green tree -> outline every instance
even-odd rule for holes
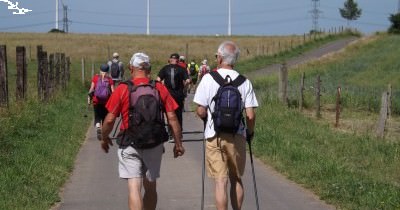
[[[340,13],[343,18],[347,19],[347,23],[349,27],[350,24],[350,21],[356,20],[361,16],[362,10],[358,8],[358,4],[353,0],[348,0],[344,3],[344,7],[343,8],[339,8]]]
[[[396,13],[398,14],[391,14],[389,18],[389,19],[391,22],[392,23],[388,31],[389,33],[400,34],[400,13]]]

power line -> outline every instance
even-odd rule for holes
[[[6,30],[15,29],[28,28],[33,27],[46,25],[50,25],[54,24],[53,20],[52,22],[48,22],[42,23],[33,24],[23,25],[15,26],[0,28],[0,30]]]

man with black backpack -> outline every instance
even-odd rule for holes
[[[190,93],[193,88],[194,92],[196,90],[196,86],[198,78],[199,71],[199,67],[196,63],[195,60],[192,60],[187,66],[187,70],[190,77],[190,82],[188,88],[188,94]]]
[[[239,49],[237,45],[229,40],[219,45],[217,57],[218,70],[205,75],[202,79],[199,85],[193,101],[198,105],[197,110],[197,115],[204,120],[206,124],[204,134],[206,141],[206,165],[208,169],[208,176],[215,179],[215,196],[217,209],[228,209],[227,204],[227,184],[229,179],[231,188],[230,191],[232,209],[241,209],[244,196],[243,184],[241,178],[244,172],[246,159],[246,141],[250,142],[254,136],[255,116],[255,108],[259,106],[251,83],[251,82],[243,76],[233,69],[235,63],[239,55]],[[245,112],[245,120],[242,115],[243,109]]]
[[[112,130],[116,117],[122,115],[122,120],[120,132],[117,138],[117,142],[119,146],[118,152],[119,164],[119,173],[120,177],[128,180],[129,196],[129,206],[131,210],[147,209],[152,210],[156,209],[157,200],[156,179],[160,177],[160,171],[162,156],[164,149],[163,143],[168,140],[168,135],[165,128],[164,119],[164,114],[166,114],[175,139],[175,145],[173,149],[174,157],[182,156],[185,151],[182,145],[181,136],[181,129],[174,111],[178,108],[178,105],[168,91],[166,87],[159,82],[149,79],[151,67],[150,66],[149,57],[143,53],[135,53],[131,58],[129,67],[132,78],[125,82],[121,82],[114,92],[106,105],[109,112],[103,125],[101,147],[107,154],[109,149],[109,145],[113,145],[109,135]],[[142,183],[145,191],[143,197],[141,190]]]
[[[114,82],[115,86],[117,86],[119,82],[121,82],[123,79],[124,73],[124,69],[123,64],[119,59],[119,54],[116,52],[114,52],[113,55],[113,59],[107,63],[109,67],[110,71],[110,75],[112,78]]]
[[[185,96],[184,91],[185,87],[190,81],[187,73],[185,69],[178,65],[179,54],[174,53],[170,55],[169,64],[163,67],[159,72],[157,80],[162,81],[169,91],[172,96],[178,104],[179,108],[175,112],[178,118],[181,127],[182,129],[182,114],[184,106],[184,102]]]

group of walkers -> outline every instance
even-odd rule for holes
[[[156,181],[160,176],[160,171],[162,156],[164,149],[163,143],[170,139],[165,124],[167,120],[174,143],[173,151],[175,159],[185,153],[182,141],[182,116],[184,101],[187,94],[194,90],[195,94],[193,102],[197,105],[196,113],[204,121],[205,160],[208,176],[215,180],[215,200],[217,209],[228,209],[227,185],[229,179],[231,186],[230,192],[232,209],[241,209],[244,192],[241,178],[244,172],[246,157],[246,142],[250,142],[254,136],[255,116],[254,110],[258,104],[251,82],[234,70],[234,66],[239,56],[240,50],[234,42],[224,41],[218,48],[216,56],[217,68],[211,72],[206,59],[200,67],[193,61],[186,65],[184,56],[174,53],[170,55],[168,63],[159,72],[155,81],[151,77],[151,66],[149,56],[141,52],[133,54],[128,65],[130,75],[125,82],[123,66],[117,53],[113,53],[113,59],[106,64],[100,65],[100,74],[94,76],[90,87],[88,102],[93,102],[95,113],[95,125],[98,139],[101,140],[101,147],[107,154],[113,143],[109,136],[112,131],[117,118],[121,118],[120,131],[117,137],[120,178],[127,180],[129,191],[129,208],[137,210],[148,209],[156,209],[157,201]],[[142,195],[142,185],[145,191]],[[197,79],[199,83],[196,89]]]

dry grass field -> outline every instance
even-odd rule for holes
[[[208,36],[155,36],[133,35],[108,35],[86,34],[50,34],[28,33],[0,33],[0,44],[7,45],[9,62],[15,62],[15,46],[26,46],[28,59],[34,59],[36,55],[36,45],[43,45],[44,50],[49,53],[56,52],[64,52],[71,57],[73,63],[79,63],[82,57],[89,62],[99,63],[106,62],[111,54],[115,51],[119,53],[121,58],[124,63],[128,62],[133,53],[138,52],[144,52],[150,55],[154,69],[158,69],[166,63],[170,54],[176,52],[183,55],[187,55],[188,59],[195,59],[198,63],[204,59],[209,59],[211,66],[214,61],[214,54],[219,44],[225,40],[231,40],[236,42],[241,49],[241,61],[245,60],[261,54],[272,54],[303,44],[305,40],[303,36],[273,36],[269,37],[253,36],[218,37]],[[311,37],[307,36],[306,41]]]

